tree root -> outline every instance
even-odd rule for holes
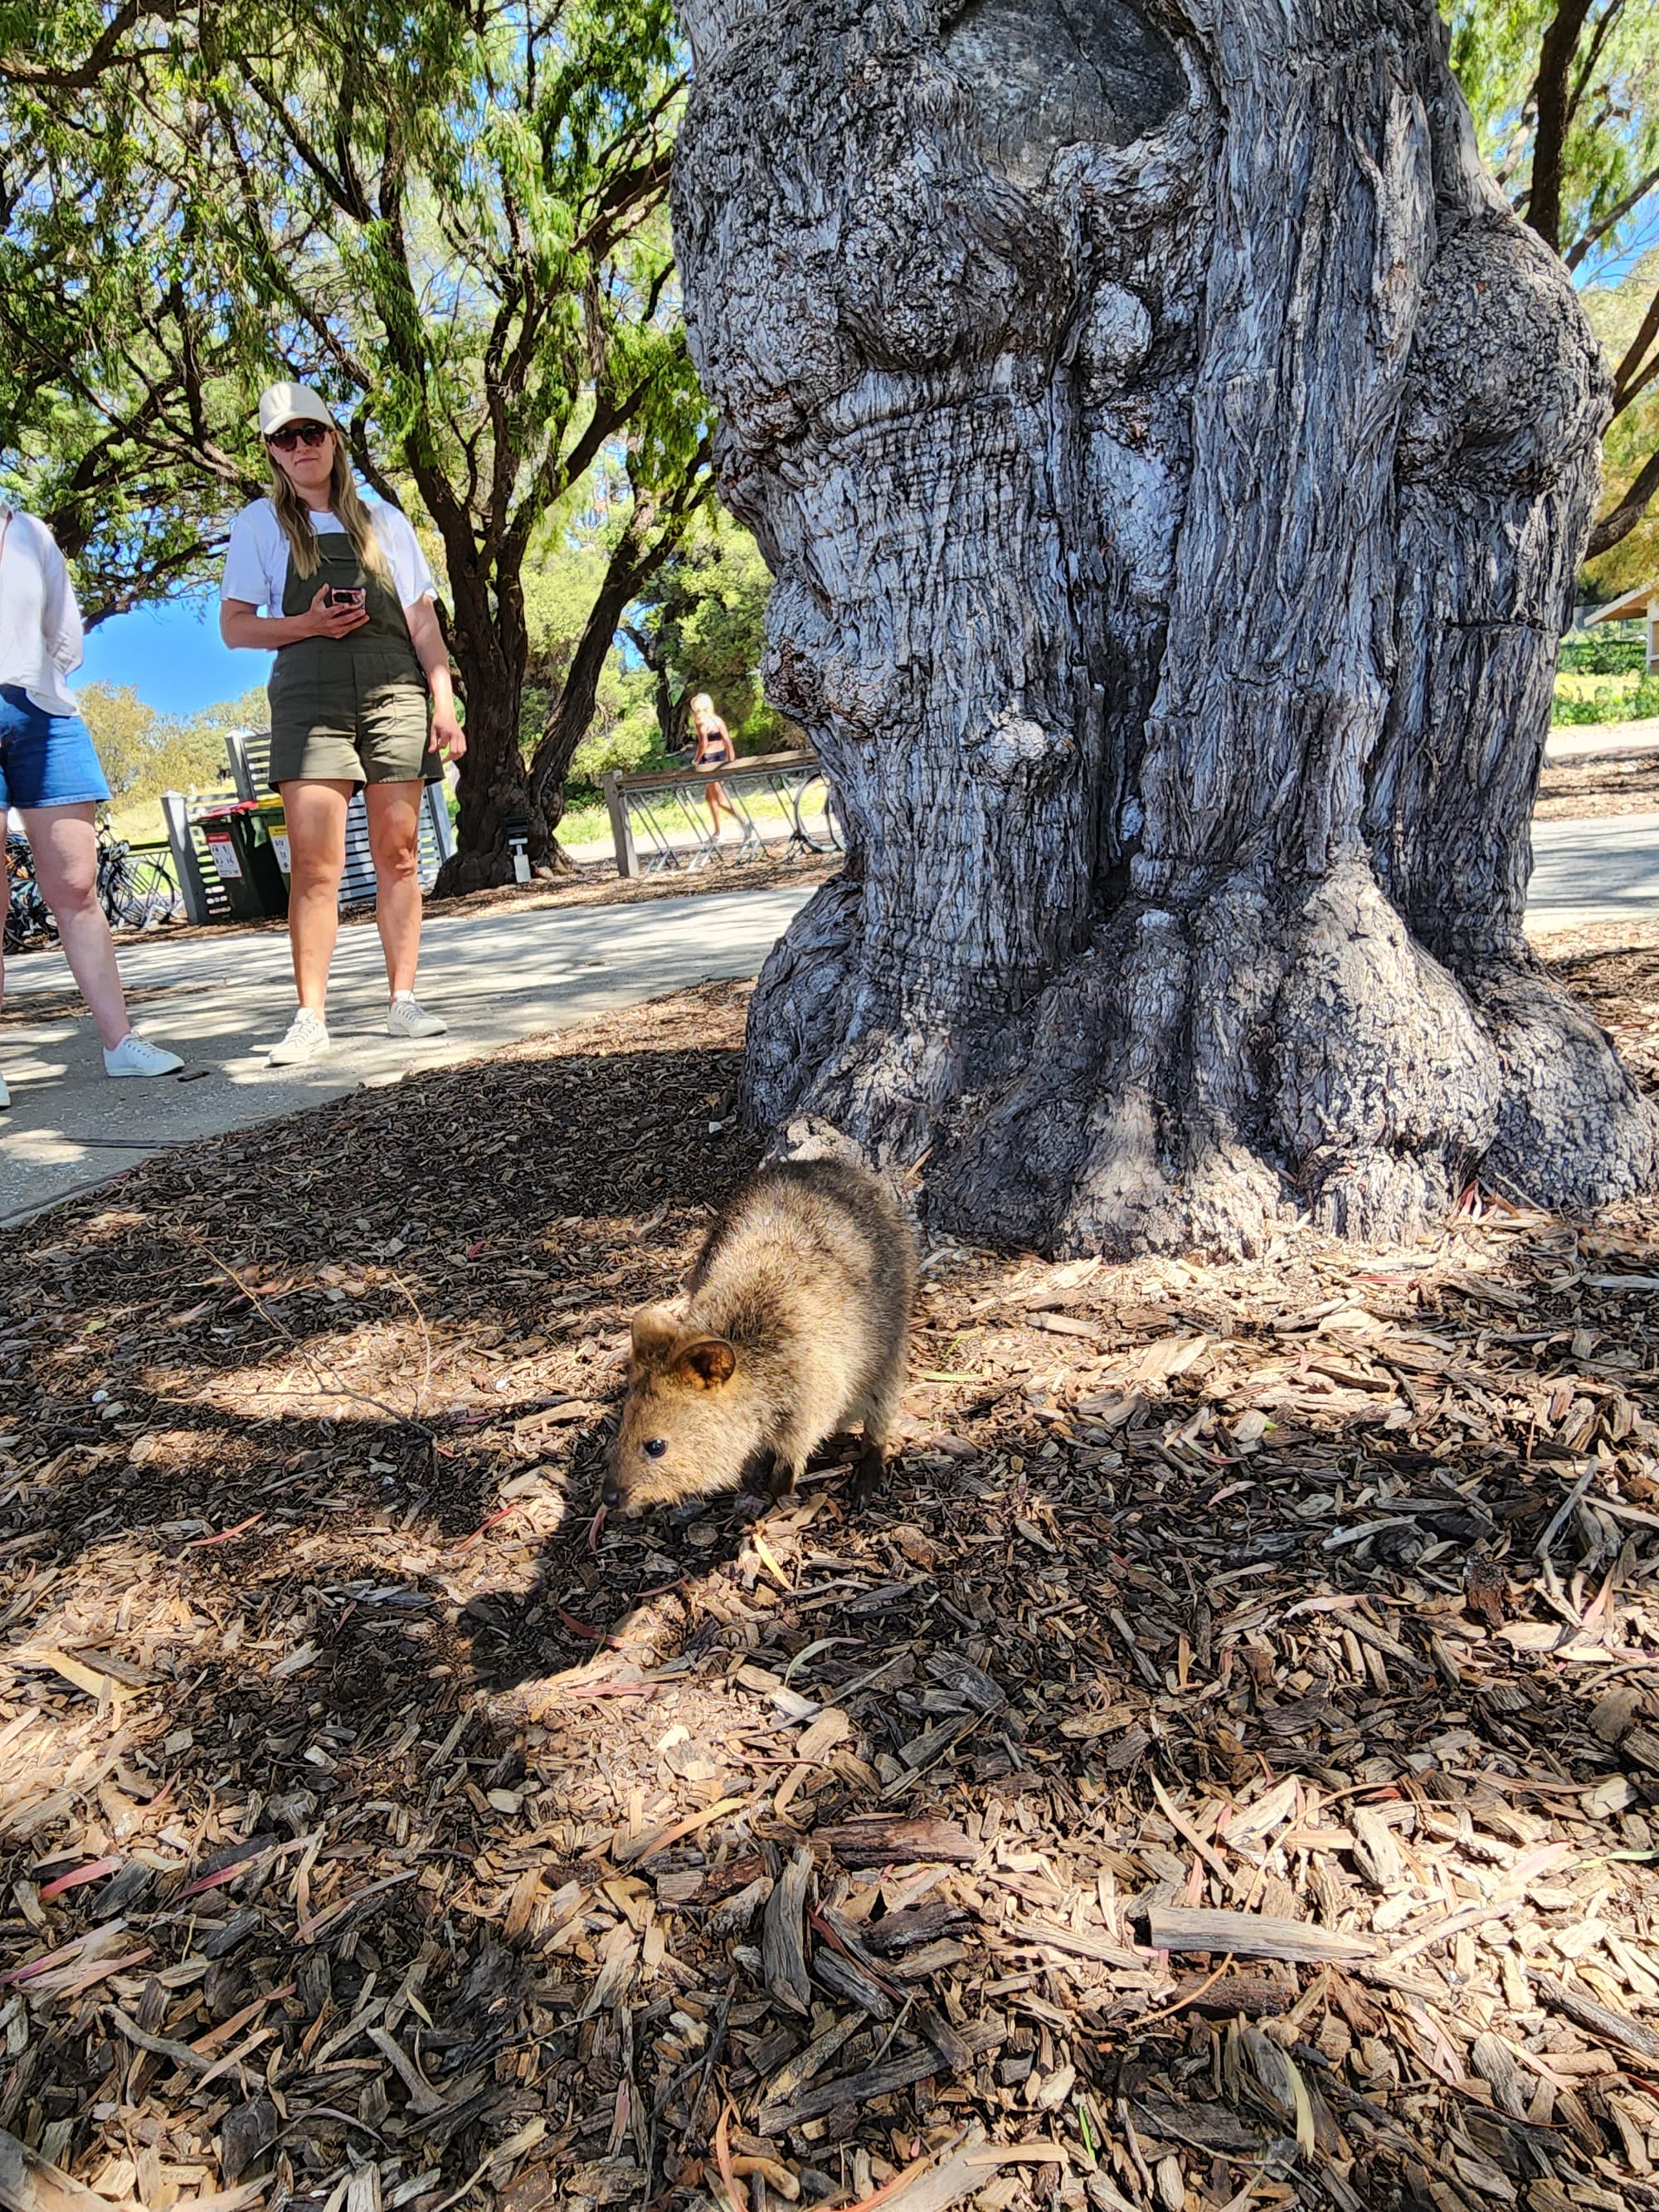
[[[1287,910],[1256,872],[1231,877],[1188,913],[1149,905],[1125,908],[1019,1018],[984,1032],[929,1030],[924,1009],[906,1016],[858,967],[858,886],[842,878],[822,890],[769,963],[752,1009],[745,1104],[763,1127],[853,1144],[875,1164],[921,1170],[927,1209],[939,1226],[1056,1255],[1195,1249],[1222,1257],[1259,1253],[1278,1228],[1298,1218],[1364,1243],[1395,1243],[1443,1220],[1470,1177],[1481,1175],[1542,1205],[1592,1206],[1633,1194],[1659,1173],[1659,1113],[1635,1091],[1606,1036],[1536,969],[1496,963],[1461,980],[1422,949],[1358,859],[1319,882]]]

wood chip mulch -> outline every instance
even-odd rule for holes
[[[1635,1079],[1650,1092],[1659,1093],[1659,915],[1650,921],[1595,924],[1577,931],[1536,934],[1532,945],[1556,981],[1577,996],[1613,1038]]]
[[[173,1154],[7,1238],[0,1284],[0,2175],[58,2172],[123,2205],[359,2212],[811,2204],[1243,2212],[1246,2205],[1561,2212],[1659,2204],[1659,1233],[1641,1208],[1572,1224],[1472,1193],[1443,1235],[1372,1256],[1297,1232],[1252,1264],[1051,1265],[933,1243],[927,1250],[903,1452],[885,1499],[850,1518],[833,1463],[759,1522],[725,1502],[609,1529],[591,1522],[631,1308],[670,1291],[753,1151],[730,1120],[744,994],[713,986],[526,1048]]]
[[[1648,812],[1659,809],[1659,750],[1622,757],[1546,764],[1542,773],[1534,819],[1546,821],[1601,818],[1619,814]]]

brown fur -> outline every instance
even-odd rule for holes
[[[902,1394],[916,1271],[914,1240],[898,1205],[872,1174],[840,1161],[818,1158],[766,1168],[738,1194],[710,1233],[691,1276],[684,1307],[648,1306],[635,1317],[627,1398],[605,1489],[605,1504],[629,1518],[657,1505],[750,1486],[787,1495],[818,1443],[858,1421],[863,1431],[857,1488],[866,1498],[879,1481]],[[644,1449],[648,1440],[665,1447],[656,1457]]]

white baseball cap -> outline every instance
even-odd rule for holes
[[[336,428],[332,414],[322,398],[311,388],[297,383],[284,381],[273,384],[264,392],[258,404],[258,423],[261,435],[267,438],[288,423],[309,419]]]

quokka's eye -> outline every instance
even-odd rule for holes
[[[654,1460],[662,1458],[665,1454],[668,1447],[666,1438],[653,1438],[645,1442],[642,1448],[646,1455]]]

